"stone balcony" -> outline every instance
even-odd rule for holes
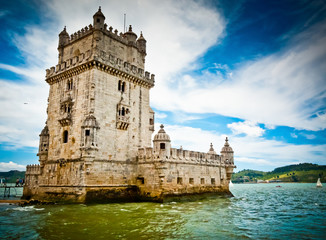
[[[117,129],[126,130],[127,130],[130,123],[130,117],[128,116],[117,116]]]
[[[58,120],[59,122],[62,126],[66,126],[70,125],[72,120],[71,113],[63,113],[61,118]]]

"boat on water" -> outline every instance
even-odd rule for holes
[[[316,187],[322,187],[322,184],[319,177],[317,181]]]

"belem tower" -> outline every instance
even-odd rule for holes
[[[105,17],[100,9],[93,15],[93,23],[69,36],[65,27],[59,35],[58,54],[58,65],[46,70],[46,82],[50,85],[46,124],[40,135],[39,152],[39,165],[28,165],[26,171],[26,181],[22,198],[29,199],[70,202],[107,201],[161,201],[170,198],[190,195],[194,196],[205,193],[222,194],[229,194],[229,184],[234,167],[233,152],[227,138],[219,156],[211,145],[208,153],[172,148],[170,138],[162,125],[151,141],[154,130],[154,112],[150,106],[150,90],[154,85],[154,75],[144,70],[146,51],[146,41],[142,34],[138,38],[130,26],[127,32],[118,34],[118,30],[114,30],[105,23]]]

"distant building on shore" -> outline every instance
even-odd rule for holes
[[[219,156],[211,145],[208,153],[172,148],[170,138],[162,125],[154,137],[152,146],[151,137],[154,131],[154,112],[150,106],[150,90],[154,85],[154,75],[144,70],[146,51],[146,41],[141,32],[139,38],[130,26],[127,32],[118,34],[118,30],[114,30],[105,23],[105,17],[100,9],[93,15],[93,23],[69,36],[65,27],[59,35],[59,43],[58,47],[59,57],[57,65],[46,70],[46,81],[50,86],[46,124],[40,135],[40,140],[38,156],[40,164],[27,166],[23,197],[41,200],[78,202],[93,201],[135,201],[139,200],[160,201],[170,197],[208,193],[229,193],[229,184],[234,167],[233,151],[227,138]]]

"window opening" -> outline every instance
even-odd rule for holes
[[[118,91],[121,91],[121,80],[119,80],[118,85]]]
[[[90,136],[90,130],[88,129],[86,130],[85,131],[85,136]]]
[[[214,185],[215,185],[215,178],[211,178],[211,184]]]
[[[205,179],[203,178],[201,178],[201,184],[205,184]]]
[[[125,90],[125,82],[123,82],[122,85],[121,91],[124,92]]]
[[[144,184],[144,177],[138,177],[137,180],[138,183],[143,184]]]
[[[160,149],[165,149],[165,143],[160,143]]]
[[[63,133],[63,143],[67,143],[68,141],[68,132],[66,129]]]
[[[182,184],[182,177],[177,177],[177,184]]]
[[[189,178],[189,184],[194,184],[194,178]]]

